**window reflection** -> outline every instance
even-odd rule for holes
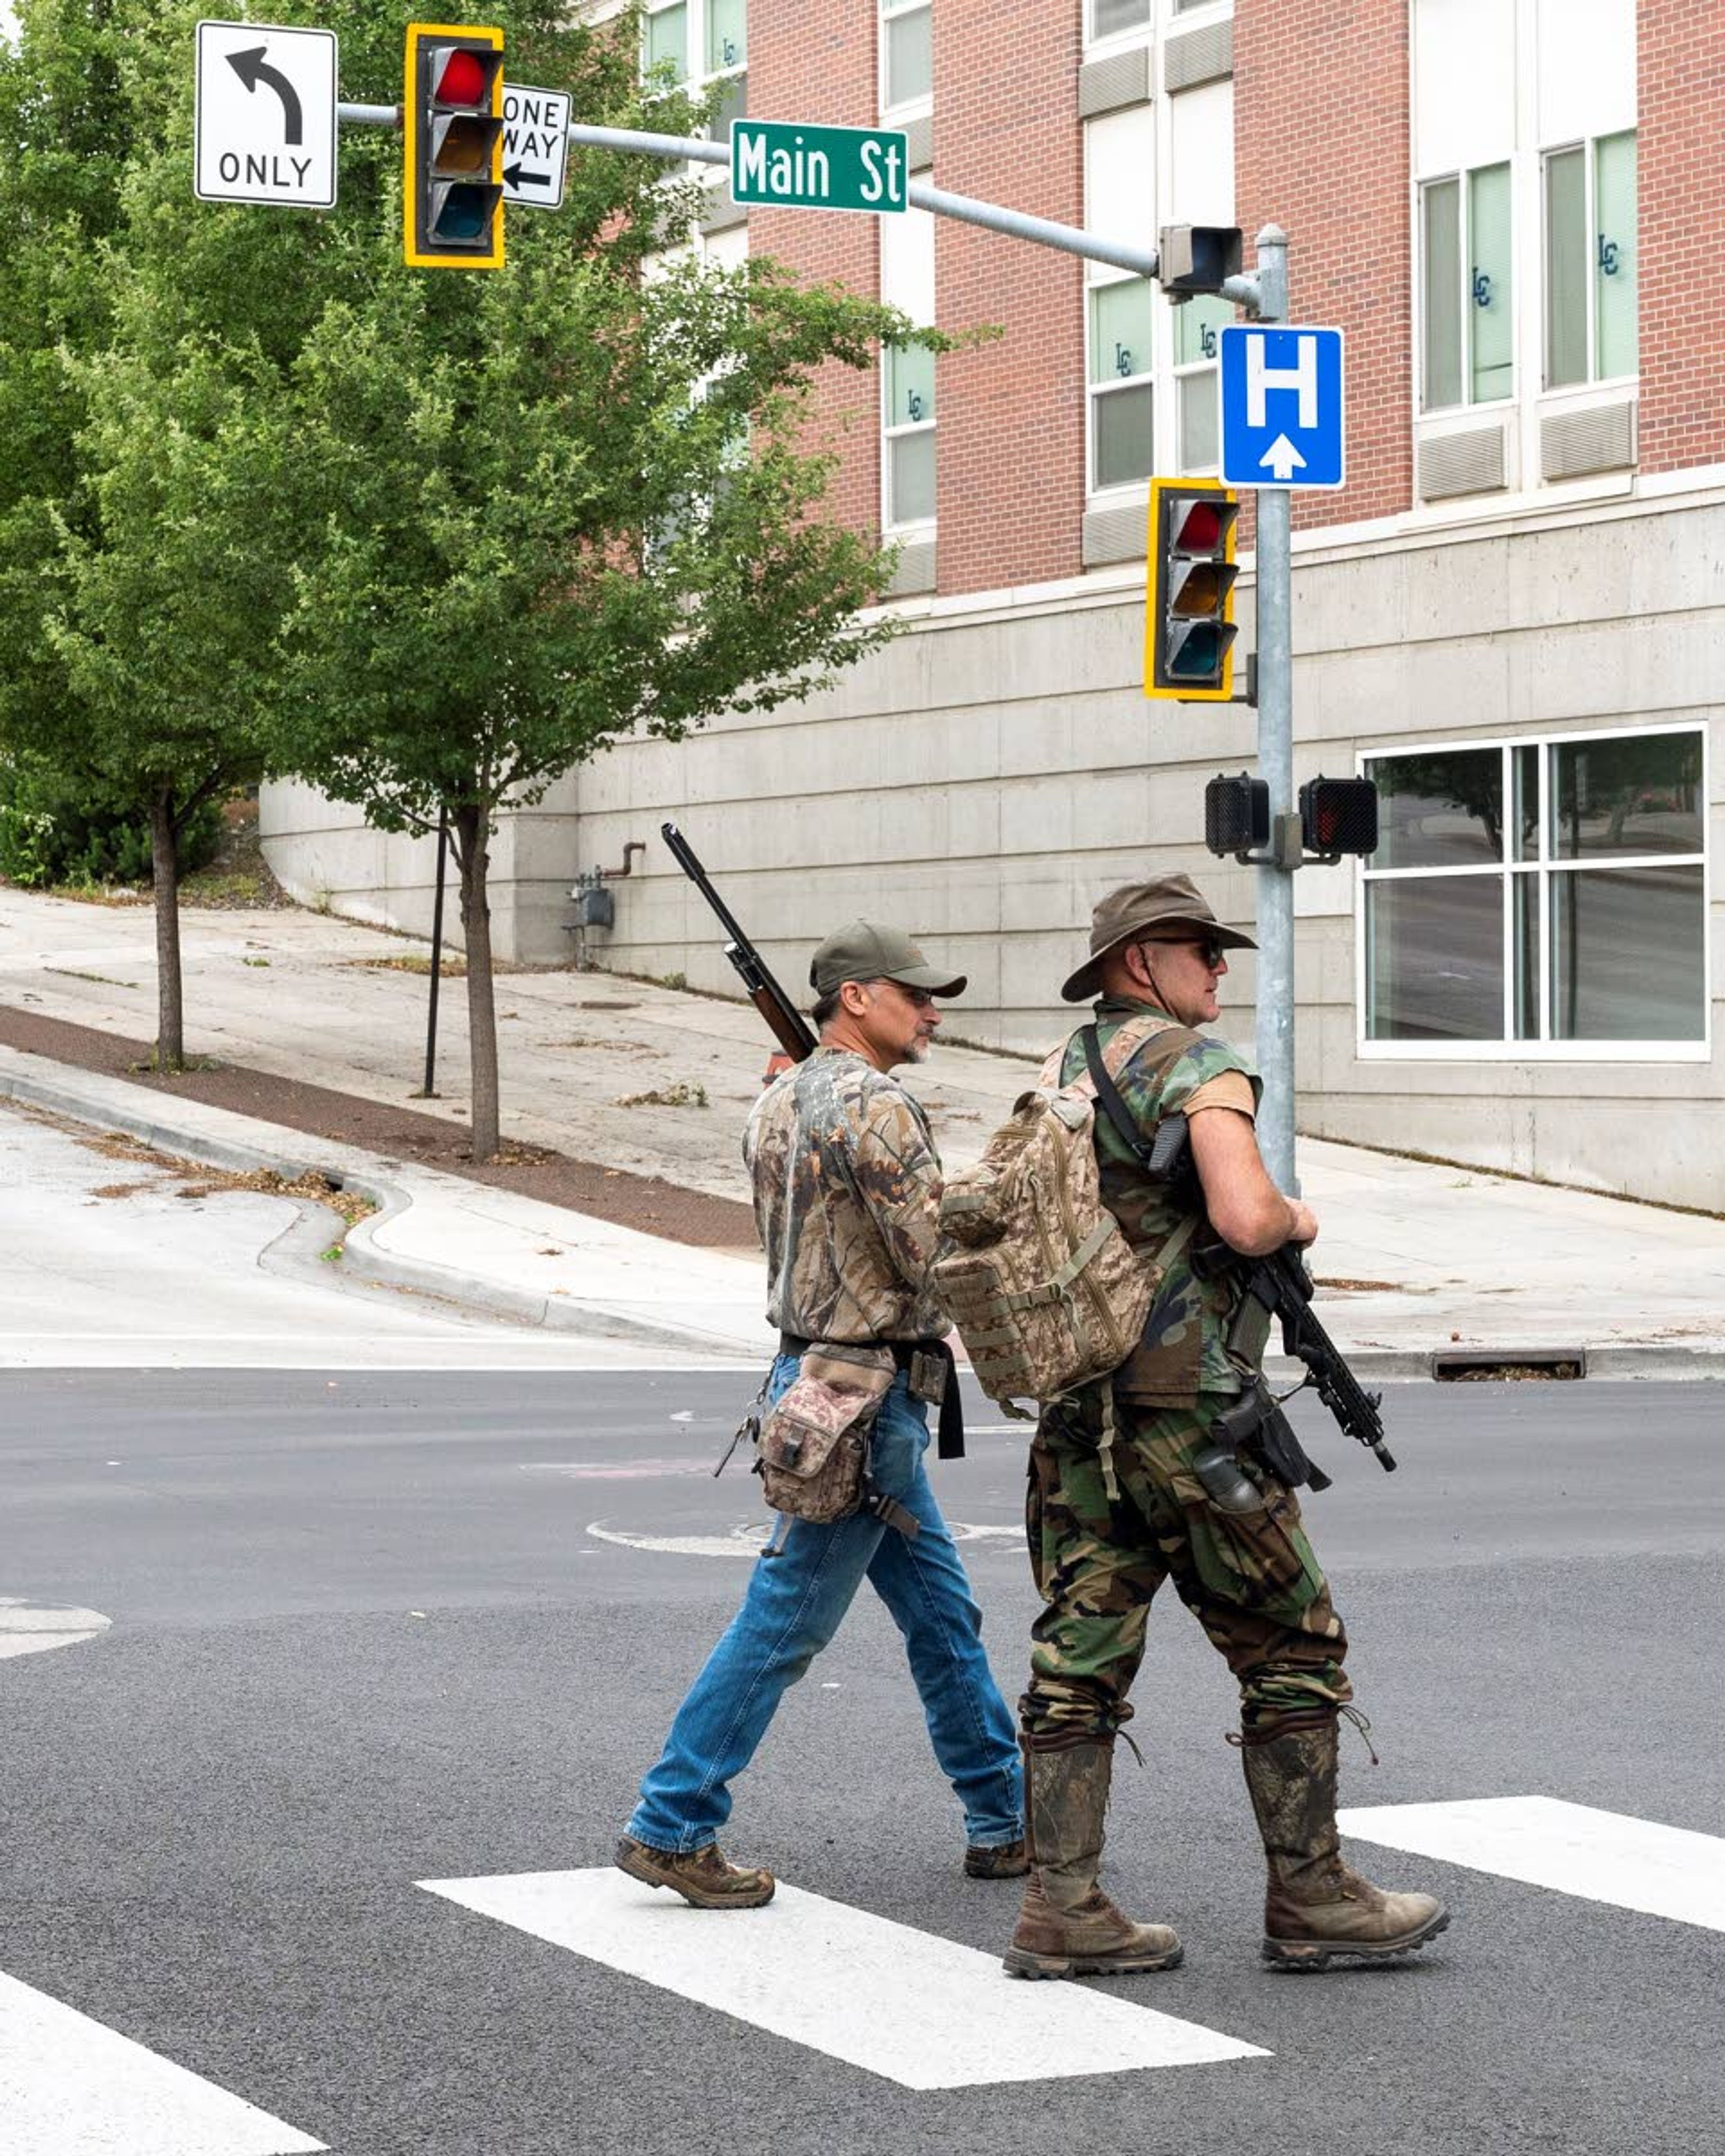
[[[1554,786],[1553,856],[1562,860],[1609,855],[1696,854],[1702,850],[1702,756],[1699,736],[1656,735],[1574,742],[1556,745],[1552,751]]]
[[[1503,1023],[1503,879],[1495,876],[1411,878],[1367,885],[1368,1038],[1383,1040],[1501,1039]]]
[[[1496,864],[1503,859],[1502,756],[1492,748],[1373,759],[1369,772],[1379,787],[1379,846],[1371,862],[1373,868],[1406,868]]]

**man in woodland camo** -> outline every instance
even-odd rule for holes
[[[1020,1704],[1031,1869],[1006,1969],[1029,1978],[1171,1969],[1183,1952],[1173,1929],[1127,1918],[1097,1885],[1115,1735],[1133,1713],[1127,1695],[1141,1661],[1150,1602],[1169,1578],[1236,1676],[1242,1708],[1237,1743],[1268,1866],[1264,1956],[1276,1965],[1326,1968],[1333,1958],[1382,1959],[1420,1946],[1449,1922],[1440,1903],[1424,1894],[1383,1892],[1342,1861],[1335,1824],[1337,1720],[1351,1700],[1344,1630],[1304,1532],[1296,1499],[1245,1444],[1219,1461],[1213,1421],[1256,1389],[1268,1318],[1243,1295],[1240,1268],[1228,1260],[1314,1241],[1318,1225],[1310,1207],[1279,1192],[1263,1166],[1255,1132],[1260,1082],[1231,1045],[1210,1033],[1228,949],[1255,947],[1248,937],[1221,925],[1189,878],[1170,875],[1111,892],[1096,907],[1089,957],[1061,991],[1068,1003],[1094,998],[1098,1045],[1135,1135],[1131,1143],[1099,1108],[1095,1126],[1102,1199],[1136,1249],[1172,1254],[1138,1347],[1113,1376],[1045,1409],[1033,1446],[1029,1517],[1033,1566],[1045,1607],[1034,1628],[1031,1682]],[[1194,1177],[1153,1179],[1142,1158],[1163,1116],[1186,1115]],[[1087,1069],[1081,1031],[1067,1044],[1058,1074],[1068,1084]]]
[[[947,1322],[928,1291],[942,1184],[940,1164],[922,1109],[889,1073],[925,1057],[941,1018],[935,998],[961,994],[966,980],[933,966],[902,932],[859,921],[826,939],[810,967],[818,1048],[768,1087],[750,1116],[743,1144],[769,1276],[768,1316],[782,1335],[764,1399],[778,1401],[809,1359],[871,1366],[883,1392],[868,1440],[869,1507],[824,1525],[801,1517],[783,1522],[754,1568],[742,1608],[685,1698],[616,1853],[623,1871],[706,1908],[758,1907],[775,1891],[770,1871],[728,1864],[716,1841],[731,1812],[730,1782],[748,1765],[784,1693],[832,1638],[865,1578],[888,1607],[902,1635],[936,1757],[964,1810],[967,1876],[996,1879],[1024,1873],[1019,1761],[1011,1716],[992,1676],[980,1637],[980,1614],[923,1466],[930,1404],[939,1404],[942,1456],[963,1450]]]

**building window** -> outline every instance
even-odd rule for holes
[[[1147,26],[1151,15],[1150,0],[1090,0],[1088,16],[1090,38],[1099,41]]]
[[[929,104],[933,87],[932,0],[880,0],[881,16],[880,102],[883,111]]]
[[[1635,374],[1638,368],[1638,295],[1636,134],[1630,130],[1548,153],[1544,157],[1545,376],[1548,388]]]
[[[668,67],[671,80],[707,91],[717,87],[720,97],[709,130],[714,140],[728,141],[732,122],[747,112],[747,0],[648,0],[643,20],[642,62],[644,73]]]
[[[936,418],[936,356],[922,346],[887,345],[882,352],[883,526],[890,531],[932,524],[937,516]],[[920,326],[935,323],[935,224],[932,213],[914,209],[880,222],[880,298]]]
[[[1383,753],[1364,762],[1380,793],[1380,844],[1364,870],[1363,1040],[1415,1046],[1428,1053],[1461,1045],[1505,1044],[1517,1055],[1653,1052],[1706,1041],[1707,1000],[1703,734],[1689,730],[1585,735]]]
[[[1422,408],[1430,410],[1508,398],[1513,393],[1511,165],[1502,162],[1425,183],[1420,190],[1423,322]]]
[[[1174,352],[1178,434],[1178,463],[1181,474],[1201,474],[1217,468],[1220,458],[1217,357],[1219,330],[1238,319],[1233,304],[1219,299],[1201,296],[1174,307]]]
[[[1147,279],[1127,276],[1092,285],[1089,293],[1090,389],[1092,488],[1101,489],[1147,479],[1154,469],[1153,434],[1153,336],[1157,302],[1155,285]]]

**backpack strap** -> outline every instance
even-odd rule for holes
[[[1100,1045],[1097,1028],[1093,1024],[1081,1029],[1080,1035],[1096,1101],[1116,1132],[1139,1162],[1148,1167],[1153,1147],[1146,1143],[1130,1114],[1107,1068]],[[1163,1273],[1195,1231],[1200,1214],[1188,1212],[1154,1255],[1153,1264]],[[1136,1042],[1127,1057],[1119,1059],[1120,1068],[1141,1044]],[[1111,1052],[1121,1037],[1117,1034]]]

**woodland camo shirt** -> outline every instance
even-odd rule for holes
[[[754,1210],[769,1272],[768,1318],[783,1332],[812,1340],[842,1342],[939,1337],[949,1328],[927,1285],[937,1245],[942,1171],[924,1111],[895,1080],[851,1051],[822,1046],[766,1089],[749,1116],[742,1152],[752,1179]]]

